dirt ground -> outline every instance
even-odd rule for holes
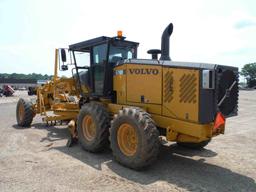
[[[200,151],[193,151],[178,147],[175,143],[168,146],[162,146],[158,160],[154,165],[143,171],[137,172],[124,167],[114,161],[110,149],[100,154],[93,154],[82,150],[79,144],[69,149],[65,146],[68,136],[67,126],[47,126],[41,122],[41,117],[34,118],[33,125],[29,128],[19,128],[16,124],[15,110],[17,101],[19,96],[28,97],[26,92],[16,92],[15,96],[7,98],[4,97],[0,98],[0,192],[11,191],[113,191],[196,191],[200,192],[209,191],[233,191],[256,192],[256,91],[240,91],[239,108],[239,116],[227,119],[226,134],[215,138],[206,148]]]

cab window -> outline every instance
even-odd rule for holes
[[[112,62],[117,62],[118,60],[125,59],[129,59],[134,58],[134,50],[133,48],[125,47],[118,47],[110,46],[109,56],[109,60],[110,64]]]
[[[93,60],[94,60],[93,64],[99,64],[103,63],[104,60],[106,60],[107,50],[107,44],[104,44],[96,46],[93,48]]]
[[[103,94],[104,80],[105,76],[104,69],[104,65],[106,61],[107,57],[107,44],[103,44],[101,45],[100,45],[93,47],[93,61],[92,65],[94,84],[94,93],[98,95],[102,95]]]

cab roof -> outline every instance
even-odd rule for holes
[[[118,42],[122,43],[123,45],[132,46],[130,45],[138,47],[139,43],[130,41],[123,40],[126,38],[124,36],[123,38],[111,37],[101,36],[99,37],[88,40],[80,42],[75,44],[69,45],[69,49],[73,51],[78,51],[89,52],[91,48],[91,47],[102,44],[109,42],[109,41]]]

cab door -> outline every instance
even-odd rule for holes
[[[93,93],[98,96],[102,96],[103,94],[104,87],[105,71],[105,66],[107,62],[107,44],[103,44],[95,46],[92,49],[92,61],[91,65],[92,73],[92,78],[93,86],[94,90]]]

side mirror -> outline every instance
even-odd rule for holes
[[[61,49],[61,56],[62,62],[66,62],[66,53],[65,49]]]
[[[61,70],[64,71],[68,70],[68,66],[63,64],[62,66],[61,64]]]

